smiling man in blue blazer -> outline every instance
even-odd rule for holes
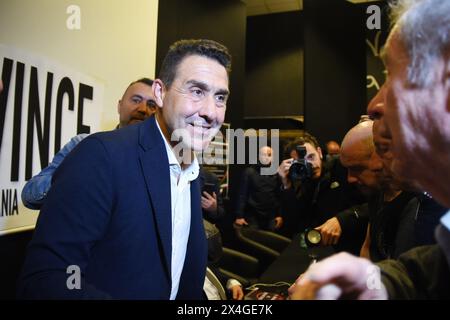
[[[49,193],[40,213],[33,238],[29,246],[18,288],[18,297],[32,299],[201,299],[206,267],[207,246],[202,222],[198,178],[198,162],[193,153],[206,148],[223,123],[228,95],[228,75],[231,65],[231,58],[225,46],[210,40],[183,40],[172,44],[163,62],[159,77],[154,81],[152,89],[158,107],[156,114],[144,122],[114,131],[94,134],[84,139],[67,157],[55,173]]]

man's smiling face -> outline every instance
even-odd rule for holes
[[[199,55],[191,55],[184,58],[178,66],[174,80],[169,88],[165,88],[163,95],[163,102],[161,108],[163,121],[166,128],[166,133],[172,145],[176,145],[182,139],[184,147],[197,152],[206,149],[212,139],[220,129],[225,117],[227,99],[229,94],[228,85],[228,75],[226,69],[215,60]]]

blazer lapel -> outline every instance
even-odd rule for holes
[[[142,148],[139,156],[148,192],[153,208],[154,216],[156,223],[156,228],[159,238],[159,245],[163,251],[167,274],[169,279],[171,279],[171,263],[172,241],[171,203],[170,174],[166,149],[160,133],[156,125],[156,120],[154,116],[142,124],[140,128],[139,144]]]

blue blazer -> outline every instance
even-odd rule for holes
[[[84,139],[67,157],[55,173],[50,191],[40,213],[33,238],[30,243],[18,287],[18,298],[35,299],[105,298],[122,299],[169,299],[171,288],[171,195],[168,159],[163,139],[156,125],[155,118],[151,117],[144,122],[118,130],[94,134]],[[207,246],[202,222],[199,185],[197,179],[191,183],[191,222],[186,257],[180,281],[177,299],[201,299],[206,268]],[[76,267],[81,271],[81,289],[67,289],[76,285]]]

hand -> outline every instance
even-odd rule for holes
[[[278,229],[282,227],[283,223],[283,218],[280,216],[276,217],[275,218],[275,229]]]
[[[233,285],[235,286],[231,287],[232,297],[233,300],[242,300],[244,296],[243,290],[241,286],[239,285]]]
[[[370,254],[370,250],[369,246],[366,245],[366,242],[364,242],[363,246],[361,248],[360,253],[360,257],[365,258],[370,260],[371,259]]]
[[[288,300],[321,300],[317,298],[317,292],[320,288],[320,284],[314,283],[308,280],[300,280],[302,276],[302,274],[296,281],[288,290]],[[301,288],[300,286],[298,283],[301,283]]]
[[[282,162],[279,167],[278,166],[277,172],[280,177],[281,178],[284,189],[289,189],[291,186],[291,182],[288,177],[289,171],[290,168],[292,164],[293,158],[292,158],[282,161]]]
[[[321,244],[325,246],[337,244],[342,233],[342,230],[339,222],[337,218],[333,217],[320,226],[316,228],[315,229],[319,231],[321,234]]]
[[[310,266],[306,272],[300,277],[296,281],[289,289],[289,295],[290,299],[337,299],[341,298],[365,300],[380,299],[388,299],[387,292],[381,281],[379,268],[366,259],[356,257],[347,253],[340,253]]]
[[[240,219],[236,219],[234,223],[239,226],[248,225],[247,220],[246,222],[245,218],[238,218]]]
[[[205,211],[213,212],[217,211],[217,197],[214,191],[212,197],[210,194],[205,191],[203,191],[203,194],[201,200],[202,209],[207,210]]]

